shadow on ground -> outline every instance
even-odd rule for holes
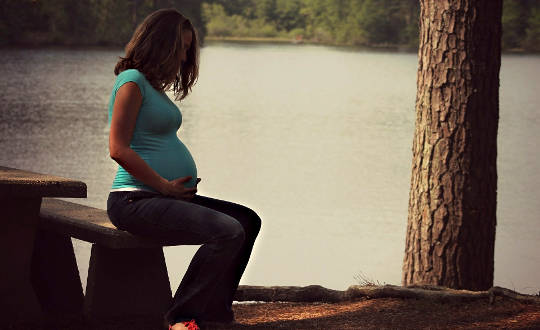
[[[451,303],[432,302],[424,300],[391,298],[367,299],[352,302],[332,303],[269,303],[233,304],[238,324],[227,326],[216,326],[202,329],[371,329],[390,328],[413,329],[425,328],[436,329],[459,329],[467,328],[498,329],[502,328],[519,329],[540,329],[540,304],[526,304],[498,297],[493,305],[483,300],[471,302]],[[12,330],[32,329],[77,330],[160,330],[165,329],[161,320],[137,318],[98,320],[90,320],[82,318],[62,318],[39,323],[33,322],[21,322],[6,328]]]

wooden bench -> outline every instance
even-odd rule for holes
[[[34,288],[44,310],[50,313],[73,313],[84,312],[93,317],[127,316],[131,315],[144,316],[163,316],[173,300],[162,247],[159,243],[116,229],[109,219],[106,211],[52,198],[44,198],[41,205],[38,235],[35,242],[32,276]],[[82,287],[71,240],[72,237],[92,243],[91,254],[85,296],[83,296]]]
[[[39,318],[43,316],[42,308],[33,286],[34,277],[32,273],[33,265],[34,244],[39,224],[39,215],[41,202],[43,197],[63,197],[82,198],[86,197],[87,188],[84,182],[50,175],[31,172],[18,169],[0,166],[0,299],[0,328],[3,328],[3,324],[19,319]],[[52,259],[50,254],[47,258]]]

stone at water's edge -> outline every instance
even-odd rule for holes
[[[513,299],[526,302],[540,303],[540,296],[536,296],[521,294],[504,288],[494,287],[487,291],[454,290],[449,288],[432,286],[414,286],[404,287],[392,285],[376,286],[366,286],[352,285],[347,290],[343,291],[328,289],[318,285],[312,285],[304,287],[294,286],[254,286],[240,285],[235,295],[234,300],[239,301],[257,301],[274,302],[278,301],[297,302],[336,302],[347,301],[364,298],[407,298],[424,299],[440,301],[467,301],[479,299],[486,299],[490,298],[491,302],[493,296],[502,296]]]
[[[294,286],[254,286],[240,285],[236,293],[234,300],[241,301],[265,301],[269,302],[276,301],[305,302],[336,302],[344,300],[344,291],[328,289],[318,285],[312,285],[304,287]]]

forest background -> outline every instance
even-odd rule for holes
[[[380,47],[416,50],[418,43],[419,0],[197,0],[0,0],[0,46],[122,46],[126,44],[136,26],[151,12],[160,8],[176,7],[193,20],[202,38],[242,40],[302,42],[344,46]],[[540,0],[504,0],[502,45],[504,51],[525,52],[540,52]]]

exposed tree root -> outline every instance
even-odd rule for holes
[[[490,304],[494,302],[495,296],[501,296],[505,297],[522,302],[533,303],[540,303],[540,295],[531,295],[523,294],[504,288],[495,286],[488,290],[490,300]]]
[[[277,301],[296,302],[334,302],[349,301],[364,298],[407,298],[424,299],[442,302],[451,302],[468,301],[489,298],[490,303],[493,303],[496,296],[501,296],[522,302],[533,303],[540,303],[540,296],[521,294],[511,290],[499,287],[494,287],[486,291],[480,291],[458,290],[437,286],[425,285],[417,286],[419,285],[404,287],[391,285],[377,286],[364,286],[354,285],[343,291],[328,289],[318,285],[312,285],[304,287],[294,286],[252,286],[240,285],[235,296],[235,300],[240,301],[258,301],[273,302]]]

